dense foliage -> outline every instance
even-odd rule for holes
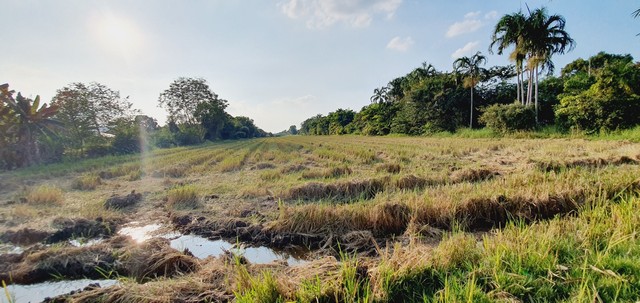
[[[0,85],[0,169],[14,169],[41,163],[57,162],[67,158],[96,157],[107,155],[135,153],[155,147],[166,147],[199,144],[207,140],[232,139],[263,137],[269,135],[256,126],[253,120],[247,117],[234,117],[225,112],[228,101],[219,98],[212,92],[204,79],[178,78],[160,95],[159,103],[169,111],[168,124],[160,127],[154,118],[140,114],[137,110],[132,109],[132,105],[127,98],[121,98],[119,92],[99,83],[72,83],[57,91],[50,104],[40,104],[39,96],[32,100],[10,90],[8,84]]]
[[[347,118],[340,114],[353,111],[340,109],[325,116],[317,114],[301,123],[300,134],[327,135],[350,133],[369,135],[386,135],[391,133],[413,135],[422,135],[443,131],[452,132],[467,126],[472,128],[486,126],[498,132],[507,132],[517,130],[530,130],[547,125],[556,125],[561,130],[571,130],[592,133],[630,128],[640,124],[640,63],[634,62],[630,55],[609,54],[602,52],[587,59],[579,58],[563,68],[560,78],[552,76],[555,67],[551,59],[554,54],[562,54],[575,48],[575,42],[565,30],[566,21],[562,16],[549,14],[544,7],[524,13],[519,12],[503,16],[495,26],[491,39],[490,51],[496,49],[498,54],[508,53],[515,65],[480,68],[487,60],[480,52],[471,57],[464,57],[454,60],[452,72],[436,70],[433,65],[425,63],[404,76],[393,79],[386,86],[375,88],[370,99],[371,103]],[[545,71],[548,75],[540,80],[539,74]],[[521,106],[507,105],[516,102]]]

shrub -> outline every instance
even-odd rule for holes
[[[29,204],[61,204],[63,200],[63,192],[59,188],[51,186],[44,185],[36,188],[28,193],[26,198]]]
[[[484,112],[480,118],[481,122],[494,131],[501,133],[506,133],[516,131],[532,130],[536,127],[535,118],[535,112],[533,108],[522,105],[520,104],[515,103],[506,105],[500,104],[495,104],[485,108]]]

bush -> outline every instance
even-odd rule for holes
[[[536,125],[535,120],[535,113],[534,109],[517,103],[511,104],[495,104],[485,108],[485,109],[479,120],[492,130],[501,133],[506,133],[516,131],[530,130],[534,129]]]

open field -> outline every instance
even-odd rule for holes
[[[103,158],[0,173],[0,253],[0,279],[25,285],[52,279],[98,278],[107,275],[122,280],[118,285],[74,294],[76,301],[127,302],[277,302],[532,302],[536,301],[581,302],[634,301],[640,299],[640,212],[640,143],[614,140],[593,141],[578,139],[518,139],[406,138],[342,136],[295,136],[214,143],[196,147],[157,150],[141,155]],[[172,248],[159,237],[140,244],[117,233],[127,222],[161,225],[165,232],[177,231],[213,239],[221,238],[248,246],[263,246],[286,250],[304,248],[307,262],[290,267],[284,262],[256,265],[232,254],[201,259]],[[73,247],[67,240],[99,238],[107,239],[93,246]],[[59,264],[77,264],[76,277]],[[8,253],[17,246],[25,249],[21,254]]]

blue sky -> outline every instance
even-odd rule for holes
[[[550,13],[563,15],[568,23],[566,29],[577,42],[576,50],[553,58],[558,69],[576,58],[585,58],[601,51],[630,54],[640,61],[640,19],[632,18],[631,13],[640,7],[636,0],[542,0],[538,1],[494,0],[427,1],[417,0],[169,0],[58,0],[1,0],[0,25],[3,41],[0,64],[0,81],[27,96],[39,95],[48,102],[57,90],[73,82],[99,82],[129,97],[134,107],[164,123],[167,113],[157,106],[158,95],[177,77],[201,77],[207,80],[213,91],[229,102],[228,113],[250,117],[265,131],[277,132],[316,114],[325,114],[339,108],[359,110],[368,103],[373,90],[427,62],[442,70],[450,70],[454,58],[481,51],[489,56],[488,66],[508,64],[506,56],[489,55],[490,32],[500,16],[523,9],[546,6]]]

